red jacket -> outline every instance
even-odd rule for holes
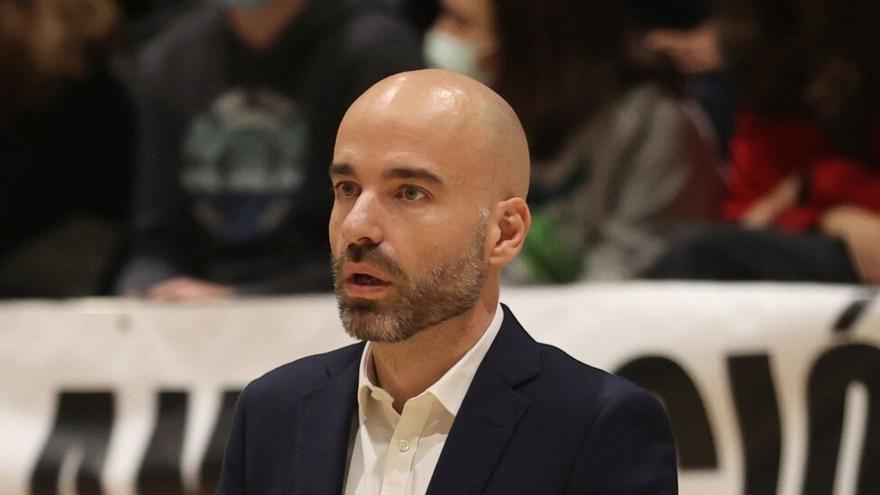
[[[806,181],[803,201],[782,212],[775,220],[775,225],[785,230],[800,231],[814,227],[824,212],[833,207],[845,204],[862,207],[880,213],[880,167],[875,167],[837,152],[816,126],[809,121],[796,118],[767,118],[744,110],[737,117],[735,134],[731,141],[731,168],[727,182],[728,196],[724,206],[724,216],[731,220],[739,220],[752,205],[772,191],[779,183],[792,174],[801,174]],[[874,131],[873,148],[880,163],[880,127]]]

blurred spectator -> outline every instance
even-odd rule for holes
[[[717,25],[713,17],[715,13],[712,4],[709,0],[627,0],[633,9],[639,26],[646,31],[649,48],[669,55],[673,62],[686,74],[701,74],[719,70],[723,65],[721,45]]]
[[[419,32],[423,34],[434,22],[438,13],[438,6],[436,0],[398,0],[401,4],[401,10]]]
[[[167,300],[197,299],[240,294],[262,294],[330,289],[326,224],[331,199],[327,172],[337,125],[348,105],[368,86],[385,76],[420,66],[420,54],[413,30],[402,22],[387,2],[366,0],[215,0],[190,11],[147,46],[139,62],[137,78],[142,132],[135,213],[135,253],[119,282],[119,292]]]
[[[117,0],[127,22],[125,28],[126,44],[131,47],[140,47],[162,31],[178,17],[198,5],[199,0]]]
[[[687,78],[688,93],[696,99],[707,116],[715,134],[720,154],[725,159],[728,154],[728,142],[732,134],[734,109],[733,90],[727,67],[725,49],[721,41],[723,27],[718,19],[720,13],[710,0],[629,0],[635,11],[640,25],[645,32],[644,41],[647,48],[668,58]]]
[[[818,0],[810,2],[781,2],[758,12],[759,36],[738,71],[744,105],[737,118],[736,134],[731,144],[732,167],[728,181],[729,197],[725,206],[725,216],[737,224],[730,226],[717,226],[698,230],[667,253],[647,274],[652,278],[749,279],[880,283],[880,96],[880,5],[870,0]]]
[[[28,1],[0,0],[0,181],[4,230],[0,247],[0,297],[55,297],[92,295],[107,292],[122,253],[131,178],[133,118],[128,95],[105,65],[108,48],[118,24],[120,14],[111,0],[40,0]]]
[[[439,19],[424,40],[428,64],[464,72],[488,83],[510,102],[522,120],[529,139],[533,165],[530,199],[534,223],[521,262],[507,273],[510,282],[566,282],[578,279],[617,279],[630,277],[648,265],[662,250],[671,231],[682,222],[713,217],[720,197],[720,180],[714,167],[714,152],[697,132],[681,99],[640,62],[647,57],[635,49],[633,22],[622,2],[551,0],[537,2],[522,0],[442,0]]]

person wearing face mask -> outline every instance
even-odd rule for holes
[[[731,68],[739,98],[731,149],[731,161],[724,212],[726,222],[699,226],[677,241],[644,275],[656,279],[745,280],[880,285],[880,98],[880,40],[876,27],[880,18],[880,5],[870,0],[825,0],[814,2],[735,3],[749,13],[737,13],[746,22],[740,57]]]
[[[624,279],[633,277],[651,263],[679,227],[695,221],[716,218],[723,185],[716,168],[716,154],[710,137],[702,131],[703,116],[654,63],[650,54],[639,51],[637,23],[623,2],[548,0],[543,2],[478,0],[440,0],[440,15],[425,37],[424,48],[426,64],[457,71],[487,83],[508,100],[523,120],[533,158],[531,196],[535,222],[522,256],[508,267],[505,278],[512,283],[569,282],[577,280]]]
[[[134,252],[116,286],[119,293],[173,301],[225,297],[235,294],[261,294],[329,290],[332,282],[326,271],[326,208],[331,198],[324,183],[336,127],[345,109],[361,91],[386,75],[421,66],[421,56],[414,31],[383,0],[207,0],[183,16],[144,48],[137,65],[136,84],[140,122],[139,169],[134,217]]]
[[[441,2],[440,14],[431,28],[424,35],[424,55],[426,64],[430,66],[455,71],[487,84],[491,82],[492,70],[495,69],[493,56],[498,52],[493,34],[491,3],[489,1],[453,2]]]

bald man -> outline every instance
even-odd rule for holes
[[[654,495],[677,493],[675,450],[668,423],[657,400],[633,384],[581,363],[555,348],[534,342],[499,299],[500,271],[520,252],[531,224],[528,206],[529,157],[525,136],[513,109],[488,87],[463,76],[436,69],[395,75],[374,85],[351,106],[339,127],[330,174],[335,196],[329,227],[334,276],[341,320],[348,333],[363,342],[325,354],[306,358],[276,369],[248,385],[240,397],[223,465],[219,494],[375,495],[404,494],[634,494]]]

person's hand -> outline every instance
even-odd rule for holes
[[[823,215],[820,222],[820,227],[827,235],[839,238],[846,244],[854,267],[862,281],[872,284],[880,284],[880,215],[871,211],[851,206],[841,206],[832,209]]]
[[[748,228],[763,228],[768,226],[785,210],[796,204],[797,202],[802,183],[801,177],[796,175],[791,175],[777,185],[775,189],[765,196],[746,211],[741,220],[741,224]]]
[[[686,74],[701,74],[721,70],[723,63],[719,30],[715,22],[707,22],[691,30],[658,29],[646,34],[645,43],[649,50],[665,54],[670,57],[677,67]]]
[[[176,302],[189,301],[198,301],[227,298],[234,295],[234,290],[230,287],[187,277],[175,277],[152,286],[148,291],[147,295],[149,299],[159,301],[172,301]]]

